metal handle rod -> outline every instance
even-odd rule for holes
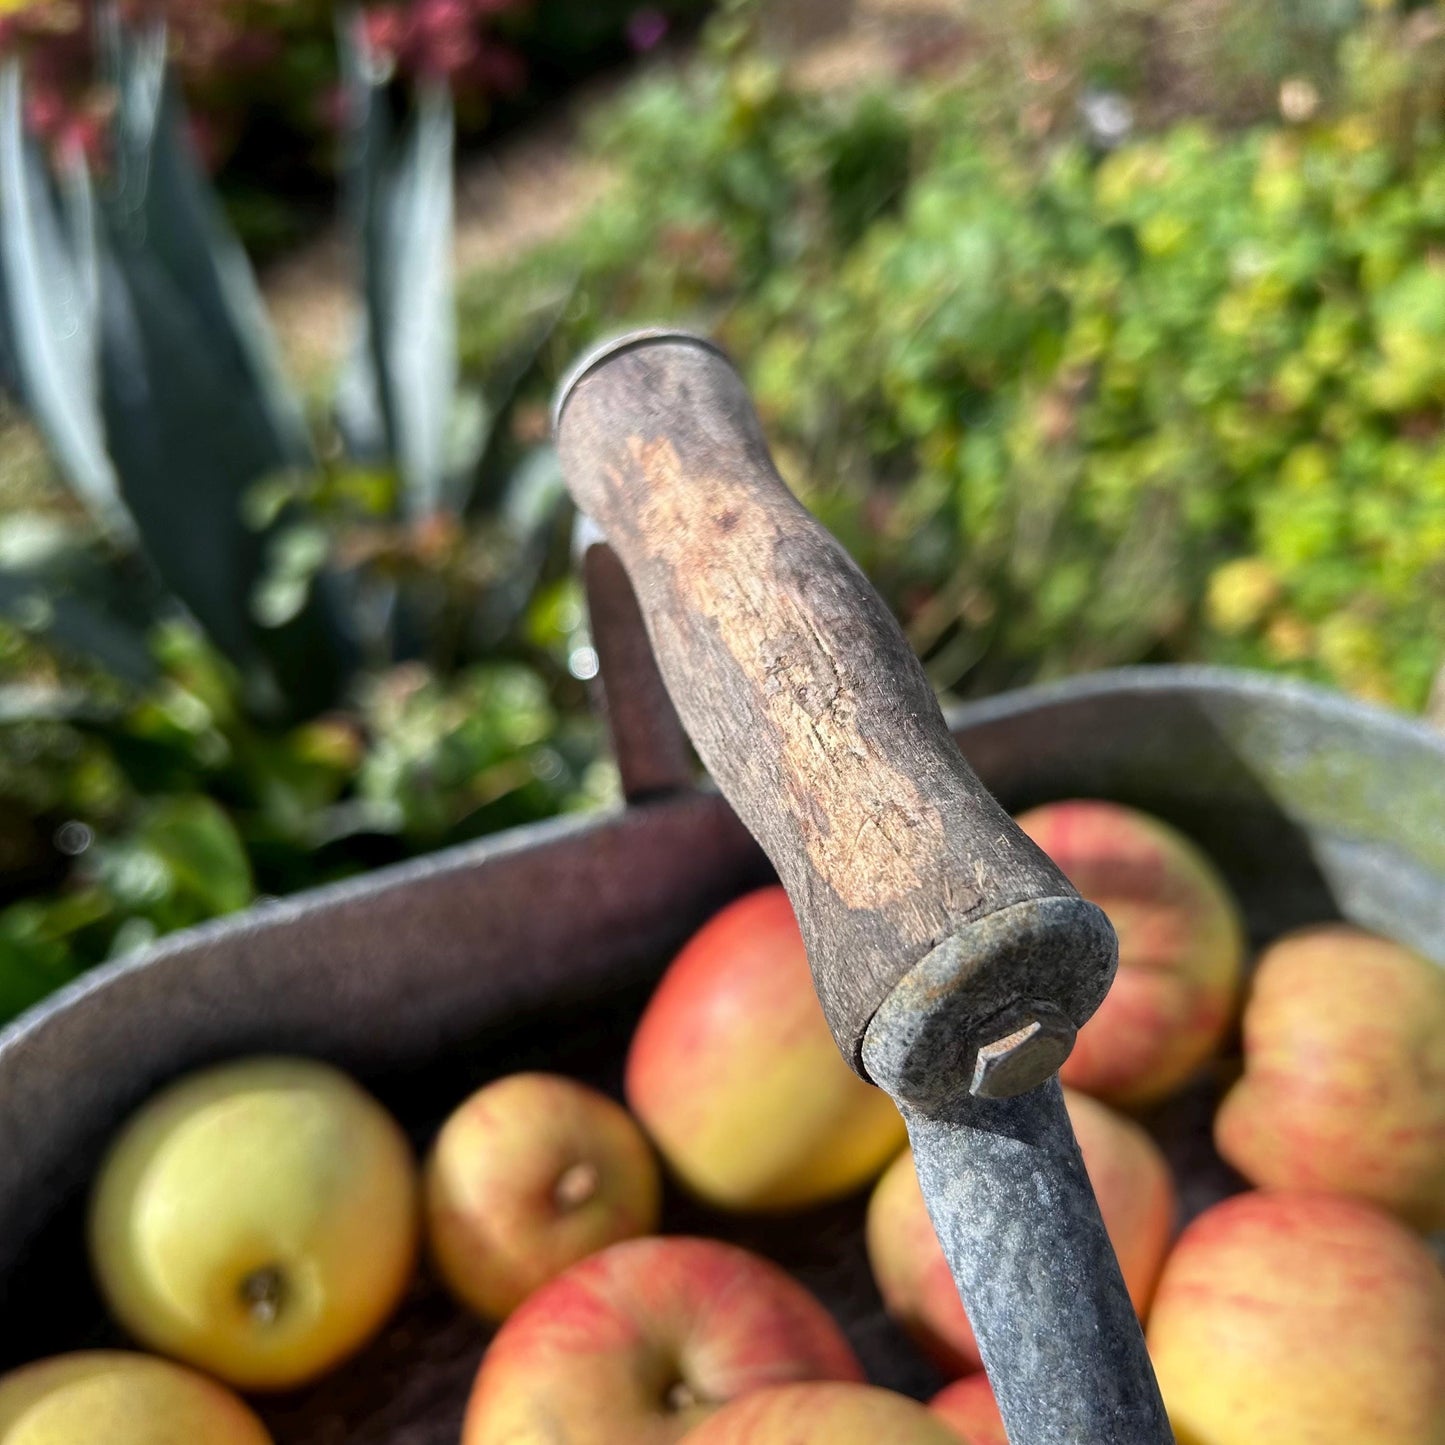
[[[1077,1145],[1057,1076],[1033,1090],[1008,1098],[979,1097],[956,1072],[957,1043],[939,1026],[931,1000],[950,963],[941,949],[896,990],[871,1021],[862,1050],[869,1075],[896,1099],[907,1125],[922,1194],[977,1340],[1011,1445],[1174,1445],[1172,1434],[1138,1320]]]

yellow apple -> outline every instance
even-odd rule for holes
[[[622,1240],[654,1232],[662,1203],[658,1166],[644,1134],[628,1113],[607,1097],[571,1079],[539,1072],[504,1077],[482,1088],[457,1109],[444,1124],[426,1164],[425,1198],[428,1241],[440,1275],[457,1297],[487,1319],[502,1319],[536,1288],[582,1258]]]
[[[0,1445],[271,1445],[271,1437],[250,1410],[227,1389],[182,1366],[135,1353],[100,1351],[57,1356],[16,1370],[0,1379]]]
[[[764,1211],[801,1208],[849,1193],[872,1180],[907,1141],[902,1120],[888,1096],[855,1076],[838,1053],[814,990],[803,943],[784,890],[772,886],[736,901],[703,926],[670,965],[638,1026],[629,1052],[625,1083],[627,1100],[680,1180],[700,1198],[725,1209]]]
[[[140,1341],[243,1388],[281,1389],[316,1378],[366,1343],[398,1303],[413,1272],[418,1232],[418,1188],[414,1158],[401,1129],[373,1098],[337,1069],[305,1059],[265,1058],[225,1064],[191,1075],[163,1090],[138,1111],[115,1140],[92,1193],[89,1229],[91,1256],[98,1283],[115,1318]]]
[[[1304,930],[1276,942],[1259,961],[1243,1018],[1244,1075],[1226,1097],[1215,1120],[1215,1140],[1222,1157],[1260,1186],[1350,1194],[1377,1203],[1422,1229],[1445,1229],[1445,970],[1393,942],[1342,924]]]
[[[1228,1199],[1202,1214],[1185,1230],[1165,1267],[1151,1313],[1147,1339],[1165,1403],[1181,1445],[1445,1445],[1445,1276],[1421,1240],[1388,1214],[1359,1201],[1324,1194],[1251,1192]]]

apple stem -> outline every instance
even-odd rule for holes
[[[281,1311],[286,1293],[285,1278],[279,1267],[267,1266],[252,1271],[242,1281],[239,1288],[240,1298],[254,1323],[264,1327],[275,1323]]]
[[[558,1179],[554,1189],[554,1199],[559,1208],[574,1209],[586,1204],[597,1195],[601,1181],[600,1173],[596,1165],[589,1161],[579,1161],[566,1169]]]

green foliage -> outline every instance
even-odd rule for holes
[[[35,546],[0,582],[0,607],[53,629],[58,644],[99,646],[128,619],[137,639],[181,605],[239,672],[251,710],[295,720],[343,700],[360,660],[389,663],[430,649],[440,619],[475,597],[449,598],[425,569],[444,564],[474,489],[492,563],[508,538],[529,571],[561,499],[549,450],[536,446],[508,456],[498,426],[508,396],[459,390],[451,261],[452,118],[445,90],[427,85],[397,136],[387,69],[352,20],[341,26],[348,71],[349,199],[362,284],[357,343],[337,394],[337,430],[312,446],[299,399],[286,388],[251,272],[191,152],[166,70],[163,33],[114,34],[111,48],[117,103],[111,134],[112,165],[94,208],[84,161],[71,152],[57,184],[22,126],[20,69],[11,63],[0,81],[0,292],[19,393],[89,521],[49,548]],[[136,600],[129,617],[101,616],[92,599],[116,592],[118,571]],[[494,564],[492,613],[525,605]],[[74,516],[46,518],[52,532]],[[499,464],[515,473],[498,483]]]
[[[307,465],[311,453],[298,404],[284,389],[250,272],[188,148],[166,75],[164,35],[151,31],[112,38],[110,63],[117,95],[111,174],[93,209],[83,161],[74,153],[66,160],[64,200],[57,203],[36,143],[22,132],[20,66],[11,61],[0,80],[0,271],[21,393],[66,478],[115,553],[140,555],[157,598],[164,587],[251,675],[260,693],[302,707],[323,704],[339,685],[347,641],[326,589],[313,590],[276,626],[256,618],[251,601],[269,538],[244,523],[240,505],[247,490],[270,472]],[[110,559],[96,556],[95,570],[103,573]]]
[[[353,228],[361,241],[363,311],[350,366],[343,378],[338,399],[339,420],[353,455],[372,463],[393,457],[404,484],[405,511],[414,518],[440,510],[455,473],[475,464],[475,454],[454,469],[447,454],[457,383],[452,268],[452,219],[453,114],[450,93],[434,81],[424,87],[406,136],[394,140],[389,95],[375,80],[378,60],[366,44],[359,15],[342,20],[340,35],[348,119],[347,198]]]
[[[1337,101],[1307,122],[1228,130],[1205,117],[1138,134],[1113,151],[1090,140],[1067,88],[1050,79],[1045,114],[1027,93],[1003,109],[993,76],[972,74],[854,100],[805,95],[747,48],[685,80],[661,80],[631,97],[602,138],[628,172],[614,201],[551,260],[552,271],[580,274],[574,340],[633,319],[688,316],[713,329],[745,367],[790,482],[843,538],[890,597],[941,689],[968,694],[1083,669],[1150,659],[1206,659],[1278,667],[1417,710],[1445,659],[1445,417],[1444,148],[1435,80],[1445,66],[1445,12],[1431,8],[1350,31]]]
[[[34,685],[0,703],[0,883],[7,891],[65,880],[38,898],[0,910],[0,1015],[32,1000],[82,968],[147,942],[159,934],[244,907],[258,897],[283,894],[444,845],[593,803],[610,795],[610,777],[595,767],[596,737],[590,722],[559,718],[554,695],[576,703],[574,691],[546,684],[551,652],[572,645],[543,612],[529,657],[465,667],[446,677],[414,662],[367,674],[353,706],[283,730],[259,725],[239,709],[235,675],[189,626],[168,626],[154,641],[161,682],[140,695],[91,682],[83,689]],[[14,661],[17,637],[0,633],[0,661]]]

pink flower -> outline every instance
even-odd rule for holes
[[[64,99],[57,90],[32,84],[25,98],[26,121],[30,129],[37,135],[47,140],[52,139],[58,134],[66,119],[67,109]]]
[[[411,9],[408,42],[405,55],[407,67],[430,77],[448,77],[469,65],[478,54],[479,40],[475,19],[466,0],[419,0]]]
[[[378,54],[394,59],[399,55],[406,39],[407,23],[401,5],[389,4],[369,8],[362,15],[362,32],[364,40],[369,49]]]
[[[104,118],[94,113],[68,115],[56,134],[54,143],[57,154],[64,163],[82,159],[93,165],[98,162],[103,152],[106,132]]]
[[[411,9],[412,26],[411,45],[413,61],[427,74],[449,74],[467,64],[475,54],[478,42],[476,21],[467,0],[417,0]]]

